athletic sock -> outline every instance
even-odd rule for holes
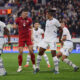
[[[69,59],[65,59],[62,61],[69,65],[73,67],[74,69],[76,66],[76,65],[72,63]]]
[[[32,64],[35,64],[35,57],[34,53],[29,55],[31,55],[31,58]]]
[[[46,63],[50,65],[49,62],[48,56],[45,54],[43,56],[46,62]]]
[[[22,64],[22,55],[18,55],[18,63],[20,67]]]
[[[37,58],[36,67],[39,68],[40,62],[42,58],[42,56],[38,55]]]
[[[53,58],[55,69],[55,71],[59,71],[59,64],[58,66],[59,62],[59,61],[57,57],[56,56],[54,57]]]
[[[28,66],[31,58],[31,56],[29,55],[27,55],[26,63]]]

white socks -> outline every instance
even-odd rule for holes
[[[26,63],[28,66],[31,58],[31,56],[29,55],[27,55]]]
[[[46,62],[46,63],[50,65],[49,62],[48,57],[44,52],[44,55],[43,56]]]
[[[69,65],[73,67],[74,69],[76,66],[76,65],[72,63],[69,59],[65,59],[62,61]]]
[[[42,58],[42,56],[38,55],[37,54],[37,58],[36,67],[39,68],[40,62]]]
[[[58,67],[59,62],[58,58],[56,56],[54,57],[53,58],[55,69],[55,71],[59,71],[59,65]]]

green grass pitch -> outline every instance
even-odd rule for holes
[[[66,64],[61,61],[59,65],[60,67],[60,74],[55,75],[52,71],[52,70],[54,67],[52,59],[51,54],[48,53],[47,55],[48,55],[51,66],[50,70],[49,68],[48,70],[47,65],[43,57],[40,65],[40,72],[36,74],[33,74],[33,71],[31,62],[30,61],[30,66],[27,68],[25,68],[23,67],[23,71],[19,73],[16,72],[16,71],[18,67],[17,58],[18,54],[2,54],[3,59],[4,63],[4,65],[7,71],[7,75],[5,76],[0,77],[0,80],[80,80],[80,70],[76,72],[73,71],[73,68],[72,68]],[[76,65],[80,66],[80,54],[72,54],[69,56],[70,60],[72,60]],[[23,66],[25,65],[26,59],[27,54],[23,54]]]

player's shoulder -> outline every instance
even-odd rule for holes
[[[64,26],[63,31],[69,31],[67,27],[65,27]]]
[[[0,25],[2,26],[6,26],[6,24],[4,22],[0,21]]]
[[[22,17],[18,17],[15,19],[22,19]]]
[[[0,24],[6,24],[4,22],[0,21]]]
[[[21,17],[17,17],[16,20],[21,20],[23,18]]]
[[[32,21],[32,18],[28,17],[28,20],[31,21]]]
[[[53,17],[53,21],[58,22],[56,21],[60,21],[58,19],[54,18]]]
[[[38,28],[38,30],[42,33],[44,33],[44,30],[42,28]]]

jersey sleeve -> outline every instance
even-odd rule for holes
[[[15,24],[19,24],[19,18],[16,18],[15,23]]]
[[[55,23],[56,27],[61,27],[61,25],[59,21],[57,19],[56,21],[56,25]]]

